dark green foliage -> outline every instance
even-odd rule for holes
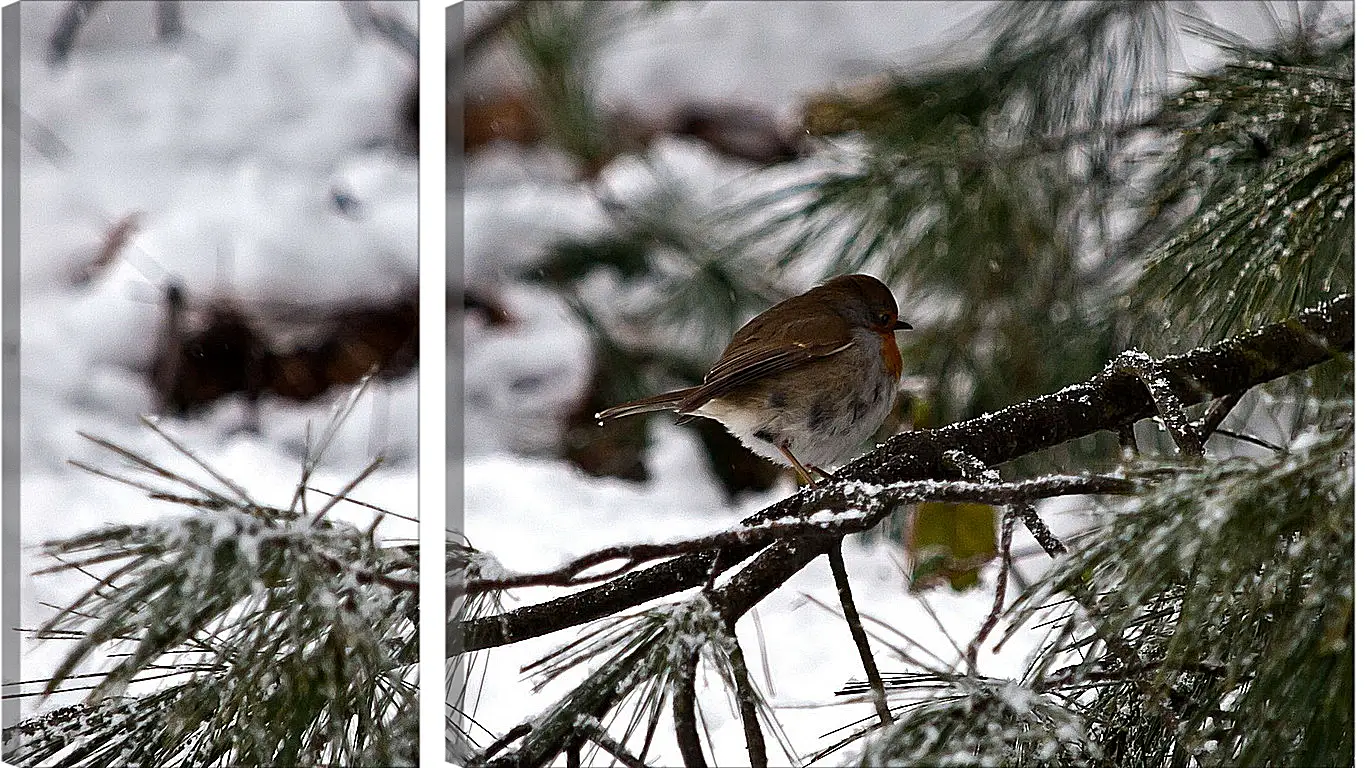
[[[592,175],[633,140],[632,132],[612,122],[596,99],[592,66],[597,50],[628,23],[668,7],[668,2],[600,2],[593,0],[560,0],[556,2],[529,2],[525,12],[508,29],[517,50],[518,58],[524,66],[540,122],[546,129],[550,143],[578,162],[586,175]]]
[[[633,233],[615,233],[593,240],[568,239],[558,241],[552,245],[548,254],[526,277],[558,285],[568,284],[586,277],[594,268],[604,267],[616,270],[621,279],[637,278],[646,273],[648,266],[648,256],[651,244]]]
[[[1084,611],[1044,650],[1034,666],[1034,687],[1067,694],[1073,706],[1085,714],[1110,763],[1133,766],[1163,764],[1275,765],[1348,765],[1352,756],[1353,632],[1353,445],[1350,427],[1338,408],[1322,410],[1323,432],[1306,434],[1293,449],[1260,461],[1230,458],[1178,471],[1129,508],[1107,512],[1110,518],[1075,543],[1073,556],[1031,590],[1031,599],[1016,623],[1034,622],[1058,594],[1073,594]]]
[[[602,162],[608,152],[606,130],[593,99],[592,84],[587,78],[588,64],[594,47],[606,38],[603,22],[620,11],[608,3],[561,2],[557,3],[532,3],[518,24],[513,24],[510,31],[529,74],[529,81],[534,89],[543,124],[548,127],[552,141],[572,157],[584,163],[593,164]]]
[[[1136,299],[1151,318],[1150,338],[1157,342],[1211,341],[1288,315],[1296,309],[1352,289],[1353,227],[1353,34],[1337,33],[1325,38],[1311,29],[1266,50],[1236,50],[1240,60],[1211,75],[1198,77],[1164,106],[1163,115],[1173,146],[1160,171],[1144,228],[1166,230],[1165,219],[1194,206],[1168,241],[1156,248],[1137,287]]]

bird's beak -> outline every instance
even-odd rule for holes
[[[893,326],[893,331],[898,330],[905,330],[912,329],[912,326],[908,323],[902,320],[898,320]]]

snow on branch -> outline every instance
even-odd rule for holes
[[[466,579],[457,575],[450,586],[472,594],[526,586],[573,586],[611,579],[649,561],[693,553],[704,553],[722,547],[769,543],[778,539],[848,534],[872,528],[900,504],[930,501],[1000,504],[1067,495],[1088,494],[1126,495],[1136,492],[1139,484],[1132,480],[1106,475],[1053,476],[1020,482],[915,481],[879,486],[852,481],[825,485],[803,491],[806,500],[801,511],[790,517],[741,526],[712,534],[673,542],[629,544],[603,548],[579,557],[552,571],[522,574],[498,573],[491,577]],[[607,572],[587,573],[593,567],[621,561]]]

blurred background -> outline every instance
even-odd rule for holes
[[[35,545],[110,524],[181,513],[174,507],[69,465],[69,458],[121,473],[123,465],[78,435],[82,431],[117,442],[182,472],[192,467],[138,421],[142,414],[161,416],[163,427],[265,504],[290,505],[311,428],[315,438],[340,400],[372,369],[379,373],[345,423],[313,485],[335,491],[380,454],[388,461],[354,496],[409,516],[416,514],[417,151],[415,113],[417,3],[328,3],[25,2],[20,9],[21,225],[19,262],[21,422],[21,516],[4,523],[22,527],[22,626],[35,627],[91,583],[79,574],[28,576],[43,565]],[[58,642],[24,649],[22,677],[40,681],[66,649]],[[415,525],[389,517],[379,535],[414,538]],[[342,504],[338,514],[368,526],[374,513]],[[44,707],[71,702],[59,694]]]
[[[1228,70],[1237,87],[1210,93],[1200,79],[1232,62],[1259,61],[1350,73],[1353,32],[1350,3],[529,2],[478,0],[463,7],[463,75],[451,97],[447,151],[462,167],[463,187],[451,195],[450,281],[464,296],[450,359],[463,396],[452,417],[452,470],[463,482],[464,533],[508,567],[538,571],[607,544],[675,539],[725,526],[794,489],[789,472],[751,456],[718,426],[703,418],[678,426],[667,414],[596,424],[591,415],[611,404],[698,382],[737,328],[754,314],[835,274],[867,271],[889,283],[914,330],[899,334],[906,369],[898,404],[877,440],[899,430],[941,426],[1084,381],[1124,348],[1161,355],[1212,342],[1351,287],[1350,183],[1333,183],[1307,218],[1239,219],[1237,230],[1181,237],[1220,198],[1253,211],[1278,190],[1245,181],[1316,141],[1349,168],[1350,134],[1326,93],[1271,88],[1251,70]],[[967,590],[995,551],[995,512],[961,507],[901,516],[869,536],[849,567],[871,613],[896,611],[898,627],[928,619],[893,596],[944,584]],[[764,604],[769,633],[801,634],[803,647],[773,651],[781,702],[823,699],[858,668],[835,620],[828,646],[816,628],[824,615],[802,599],[774,597]],[[1294,433],[1296,410],[1279,396],[1308,388],[1330,397],[1349,393],[1349,364],[1322,375],[1281,382],[1243,401],[1224,425],[1274,443]],[[1103,433],[1002,467],[1005,476],[1111,467],[1122,456],[1118,436]],[[984,592],[939,590],[931,598],[947,635],[973,632],[985,610]],[[467,696],[498,734],[535,705],[504,685]],[[553,643],[489,653],[485,679],[500,680]],[[1314,258],[1278,246],[1295,226],[1312,233]],[[1170,450],[1167,437],[1147,423],[1135,435],[1141,450]],[[1210,443],[1228,453],[1262,450],[1233,436]],[[1024,571],[1041,565],[1030,541],[1019,552]],[[1047,516],[1063,533],[1072,528],[1056,505]],[[812,576],[808,596],[829,586]],[[538,603],[553,590],[523,594]]]

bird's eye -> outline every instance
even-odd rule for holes
[[[876,320],[878,325],[888,325],[891,321],[891,317],[890,313],[886,312],[881,312],[876,316]]]

